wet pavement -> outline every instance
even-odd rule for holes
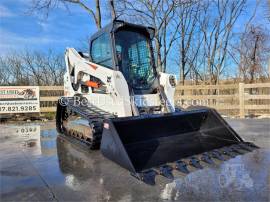
[[[9,124],[0,126],[0,168],[1,201],[270,201],[270,119],[257,120],[253,119],[239,120],[227,120],[235,130],[247,141],[253,142],[262,148],[252,152],[237,156],[224,162],[215,161],[215,165],[205,165],[203,170],[188,168],[194,171],[187,175],[179,172],[174,172],[175,180],[170,180],[161,176],[156,177],[156,186],[147,185],[131,176],[129,172],[103,157],[99,151],[90,151],[75,141],[57,134],[53,122],[41,123],[26,123],[22,125]]]

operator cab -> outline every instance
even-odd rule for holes
[[[155,92],[158,85],[157,80],[157,74],[154,62],[153,50],[151,41],[154,34],[154,30],[153,28],[136,25],[120,21],[114,21],[102,29],[92,36],[90,44],[90,57],[91,61],[111,69],[118,70],[122,72],[129,86],[133,90],[135,94],[150,94]]]

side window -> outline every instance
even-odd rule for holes
[[[111,45],[110,38],[108,33],[104,33],[99,37],[93,41],[92,40],[91,51],[91,55],[93,62],[105,66],[109,68],[112,68],[112,58]]]

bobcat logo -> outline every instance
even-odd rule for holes
[[[24,97],[24,99],[28,99],[35,98],[36,97],[36,93],[31,89],[26,89],[22,91],[17,93],[19,95]]]

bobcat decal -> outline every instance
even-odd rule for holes
[[[18,96],[19,95],[24,97],[24,99],[28,99],[35,98],[36,97],[36,93],[31,89],[26,89],[20,92],[18,92]]]

